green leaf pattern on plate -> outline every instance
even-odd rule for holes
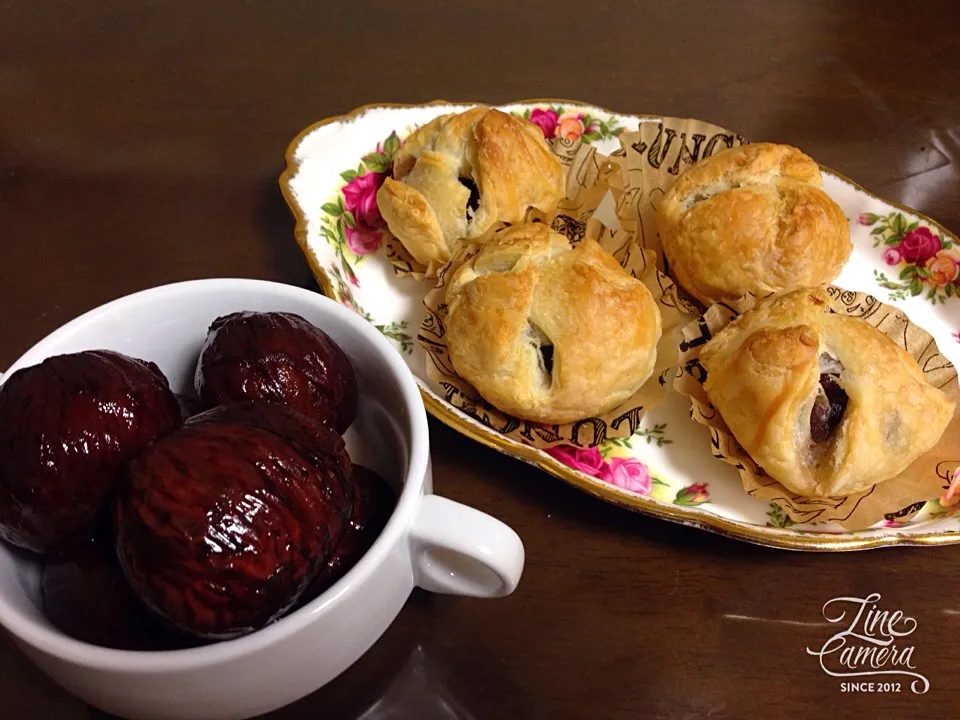
[[[795,524],[793,520],[790,519],[779,505],[771,503],[770,508],[767,514],[768,518],[767,526],[783,529],[788,528]]]
[[[377,328],[382,334],[396,343],[403,353],[413,354],[413,338],[407,331],[407,321],[378,324],[357,302],[351,288],[361,287],[354,269],[367,256],[379,250],[386,225],[381,216],[376,201],[376,194],[388,174],[394,156],[402,144],[395,130],[371,152],[364,156],[357,168],[343,171],[339,177],[345,182],[332,200],[321,205],[320,234],[334,251],[337,263],[332,266],[334,299],[357,312]]]
[[[320,206],[319,234],[334,251],[335,261],[327,267],[335,300],[359,313],[407,355],[412,355],[415,343],[405,320],[379,322],[358,304],[354,290],[361,287],[354,268],[381,247],[385,224],[376,205],[376,193],[391,170],[393,159],[403,142],[395,130],[362,157],[357,165],[338,173],[343,183],[335,195]],[[874,247],[882,254],[887,270],[874,270],[874,279],[896,301],[920,296],[936,306],[960,295],[960,249],[950,238],[896,210],[885,214],[863,213],[856,217],[857,224],[868,228]],[[552,457],[575,470],[629,493],[639,494],[675,506],[690,507],[712,503],[710,484],[699,479],[665,477],[647,464],[656,457],[656,449],[672,444],[666,422],[639,429],[629,438],[610,439],[595,448],[555,447],[547,451]],[[625,129],[615,117],[605,117],[593,111],[556,104],[529,106],[512,114],[538,126],[546,138],[591,143],[616,139]],[[950,517],[960,512],[960,502],[941,499],[929,501],[917,516],[899,525]],[[802,533],[778,505],[769,505],[766,526]],[[415,126],[404,129],[404,136],[415,130]]]

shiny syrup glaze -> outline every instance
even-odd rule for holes
[[[117,549],[127,577],[143,601],[176,627],[203,638],[228,638],[248,633],[273,621],[293,606],[332,554],[354,505],[350,463],[342,439],[326,426],[287,407],[263,402],[218,408],[191,418],[180,431],[153,445],[133,463],[117,501]]]
[[[820,384],[825,393],[815,399],[810,418],[811,440],[815,443],[825,442],[834,432],[842,420],[848,401],[848,396],[840,384],[838,375],[825,373],[820,375]]]
[[[201,408],[197,399],[190,395],[177,393],[176,396],[180,408],[182,420],[185,421],[197,414],[201,412]]]
[[[112,496],[121,465],[154,440],[173,431],[181,425],[180,408],[163,375],[155,364],[103,350],[56,356],[12,374],[0,388],[0,538],[18,546],[41,553],[62,549],[86,535]]]
[[[316,598],[347,573],[369,549],[383,530],[396,505],[396,495],[388,483],[376,473],[366,467],[354,465],[352,479],[355,495],[353,510],[340,539],[329,560],[321,570],[304,594],[301,605]]]
[[[240,312],[217,318],[212,324],[200,356],[195,378],[196,390],[203,407],[208,408],[234,401],[261,400],[284,403],[333,426],[339,432],[344,432],[356,416],[357,402],[357,384],[355,374],[347,356],[324,332],[297,315],[277,312],[266,313]]]
[[[104,647],[143,651],[159,651],[195,647],[209,641],[180,632],[146,608],[128,582],[117,558],[111,531],[108,527],[105,533],[78,544],[63,555],[51,557],[45,565],[42,577],[44,612],[55,626],[74,638]],[[362,466],[353,466],[351,479],[355,495],[352,513],[331,556],[297,603],[298,608],[317,597],[350,570],[368,550],[384,528],[396,505],[396,496],[392,489],[379,475]]]
[[[116,556],[113,539],[109,533],[78,543],[61,555],[50,558],[44,566],[41,582],[44,614],[62,632],[82,641],[109,648],[145,651],[179,649],[198,645],[198,640],[178,633],[148,612],[126,580]]]

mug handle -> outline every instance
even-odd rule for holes
[[[518,535],[504,523],[476,509],[439,496],[429,494],[423,496],[410,532],[415,584],[430,592],[490,598],[508,596],[516,588],[523,570],[525,555],[523,544]]]

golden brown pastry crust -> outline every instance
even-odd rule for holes
[[[793,492],[809,497],[841,496],[862,490],[893,477],[937,443],[953,415],[954,405],[941,391],[930,385],[914,359],[885,335],[862,319],[830,312],[827,293],[821,288],[796,290],[765,299],[719,332],[703,349],[700,360],[707,373],[704,390],[742,447],[769,475]],[[810,415],[820,386],[820,357],[824,352],[840,362],[839,382],[849,399],[839,425],[825,442],[811,443]]]
[[[733,300],[749,292],[759,295],[829,283],[838,275],[851,252],[849,224],[841,209],[821,189],[821,172],[815,162],[794,147],[760,142],[725,150],[695,164],[678,178],[658,206],[658,222],[662,245],[672,275],[687,292],[706,304]]]
[[[457,240],[478,238],[499,222],[521,223],[530,207],[549,214],[554,211],[563,191],[563,171],[561,163],[548,147],[541,131],[536,125],[494,109],[480,106],[461,113],[440,116],[416,131],[394,156],[393,177],[386,179],[377,195],[379,209],[389,228],[417,261],[424,265],[441,264],[449,260]],[[459,178],[472,179],[479,192],[479,205],[469,220],[466,212],[470,191]]]
[[[456,371],[495,407],[514,416],[550,424],[561,424],[607,412],[631,397],[653,372],[661,329],[660,311],[646,285],[632,277],[595,240],[585,239],[572,249],[567,238],[536,222],[503,230],[452,276],[446,295],[448,310],[446,333],[450,357]],[[546,371],[539,344],[553,343],[553,372]]]

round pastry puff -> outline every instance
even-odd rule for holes
[[[738,442],[763,471],[793,493],[812,498],[838,497],[858,492],[895,477],[939,442],[954,414],[954,403],[930,382],[914,358],[867,320],[833,311],[825,288],[795,290],[765,298],[721,329],[700,351],[699,362],[706,374],[702,389]]]
[[[394,157],[392,177],[386,178],[377,195],[378,207],[391,232],[421,266],[436,268],[449,260],[458,241],[478,239],[501,223],[520,223],[531,208],[552,215],[564,193],[564,174],[561,162],[550,149],[539,127],[527,121],[489,107],[477,107],[461,113],[443,115],[422,126],[407,139]]]
[[[509,228],[497,234],[453,274],[446,291],[446,340],[451,362],[457,373],[494,407],[515,417],[547,424],[563,424],[603,414],[632,397],[654,372],[662,329],[660,310],[646,285],[626,272],[613,256],[592,239],[585,239],[572,247],[568,239],[541,223],[532,223]]]
[[[671,275],[685,291],[703,303],[728,302],[747,294],[761,296],[774,292],[826,284],[837,277],[852,251],[849,223],[839,206],[821,189],[822,177],[817,163],[794,147],[767,143],[756,143],[724,150],[701,161],[686,170],[668,190],[658,207],[657,220],[663,250]]]

